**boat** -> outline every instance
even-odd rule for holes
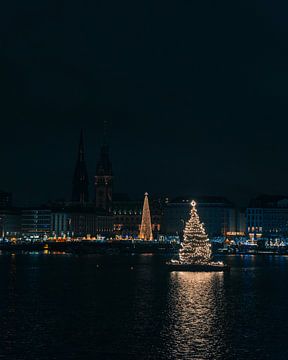
[[[230,271],[230,267],[227,265],[220,262],[219,263],[215,262],[208,263],[202,264],[195,264],[175,262],[171,261],[172,262],[167,262],[166,265],[169,271],[174,272],[172,271],[189,272],[226,272]]]

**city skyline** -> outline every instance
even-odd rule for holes
[[[15,0],[3,2],[0,13],[0,167],[0,328],[1,336],[0,359],[15,360],[113,360],[185,360],[189,359],[218,360],[288,359],[286,332],[288,325],[286,284],[288,271],[288,120],[288,2],[275,0],[209,1],[130,0],[84,1]]]
[[[140,199],[147,189],[150,193],[160,196],[178,197],[179,196],[223,196],[241,206],[247,205],[250,199],[255,196],[263,194],[280,195],[286,195],[288,191],[286,186],[282,186],[282,192],[279,186],[274,187],[272,182],[268,186],[253,188],[245,187],[244,184],[239,184],[240,190],[237,194],[237,186],[231,182],[215,182],[211,184],[207,181],[199,184],[200,180],[203,179],[200,173],[198,180],[192,175],[190,184],[185,176],[184,186],[178,186],[184,183],[180,173],[178,182],[173,186],[169,177],[165,178],[161,184],[157,183],[161,177],[161,171],[168,175],[171,170],[172,177],[175,181],[175,175],[173,170],[167,164],[164,168],[159,166],[158,172],[153,173],[153,179],[146,173],[138,172],[144,175],[139,177],[137,172],[131,170],[142,166],[137,161],[137,155],[143,155],[140,148],[135,148],[131,154],[134,158],[135,163],[131,162],[131,158],[123,156],[122,151],[127,150],[127,144],[117,150],[114,142],[115,136],[110,128],[109,139],[109,151],[113,166],[116,170],[114,172],[114,192],[117,194],[127,194],[132,197]],[[21,190],[22,183],[10,177],[10,172],[6,173],[2,177],[1,186],[1,190],[12,192],[14,200],[18,205],[44,203],[48,201],[61,200],[70,201],[73,188],[73,175],[75,178],[75,165],[79,156],[79,136],[81,136],[85,150],[85,161],[87,168],[87,172],[89,187],[89,201],[93,201],[95,197],[95,179],[97,164],[101,155],[101,149],[103,145],[104,137],[103,122],[100,122],[98,132],[99,141],[95,141],[94,134],[81,127],[75,135],[75,139],[71,137],[68,144],[62,142],[56,147],[62,159],[64,160],[62,169],[65,172],[56,173],[56,177],[52,176],[55,169],[46,168],[47,178],[44,176],[45,170],[40,177],[40,170],[44,163],[41,163],[39,167],[39,173],[33,172],[22,173],[26,179],[26,187],[28,180],[29,187]],[[34,162],[34,158],[27,160],[27,166],[31,165],[29,161]],[[228,190],[223,188],[224,184],[228,184]],[[131,169],[127,169],[127,158]],[[73,146],[73,151],[66,151],[68,146],[70,150]],[[26,163],[21,163],[20,166],[25,167]],[[131,183],[132,179],[137,179],[135,183]],[[46,162],[54,160],[46,158]],[[158,180],[155,184],[153,181],[154,178]],[[169,161],[166,158],[164,165]],[[126,169],[129,172],[127,177]],[[18,156],[16,152],[13,156]],[[46,183],[49,178],[50,182]]]

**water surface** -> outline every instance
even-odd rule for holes
[[[288,258],[275,256],[230,256],[225,259],[232,267],[231,273],[170,273],[165,270],[162,259],[156,256],[80,256],[60,254],[35,254],[0,255],[0,358],[17,360],[80,359],[209,359],[248,359],[288,359],[287,333],[288,327]]]

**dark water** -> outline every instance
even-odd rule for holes
[[[0,359],[143,359],[258,359],[288,359],[288,257],[226,257],[232,268],[230,273],[167,273],[159,258],[151,256],[110,257],[32,254],[26,255],[0,255]]]

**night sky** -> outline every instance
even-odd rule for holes
[[[145,0],[121,1],[117,0],[85,1],[11,0],[2,4],[0,14],[1,43],[0,66],[1,105],[0,109],[1,125],[0,155],[1,167],[0,188],[12,191],[17,202],[70,198],[72,177],[76,160],[78,139],[81,127],[85,129],[87,162],[92,181],[103,136],[103,121],[108,120],[110,124],[109,136],[115,175],[115,191],[140,196],[146,191],[156,194],[194,194],[223,195],[244,205],[250,196],[259,193],[288,193],[287,135],[288,102],[288,5],[286,1],[271,0],[213,1],[165,1]]]

